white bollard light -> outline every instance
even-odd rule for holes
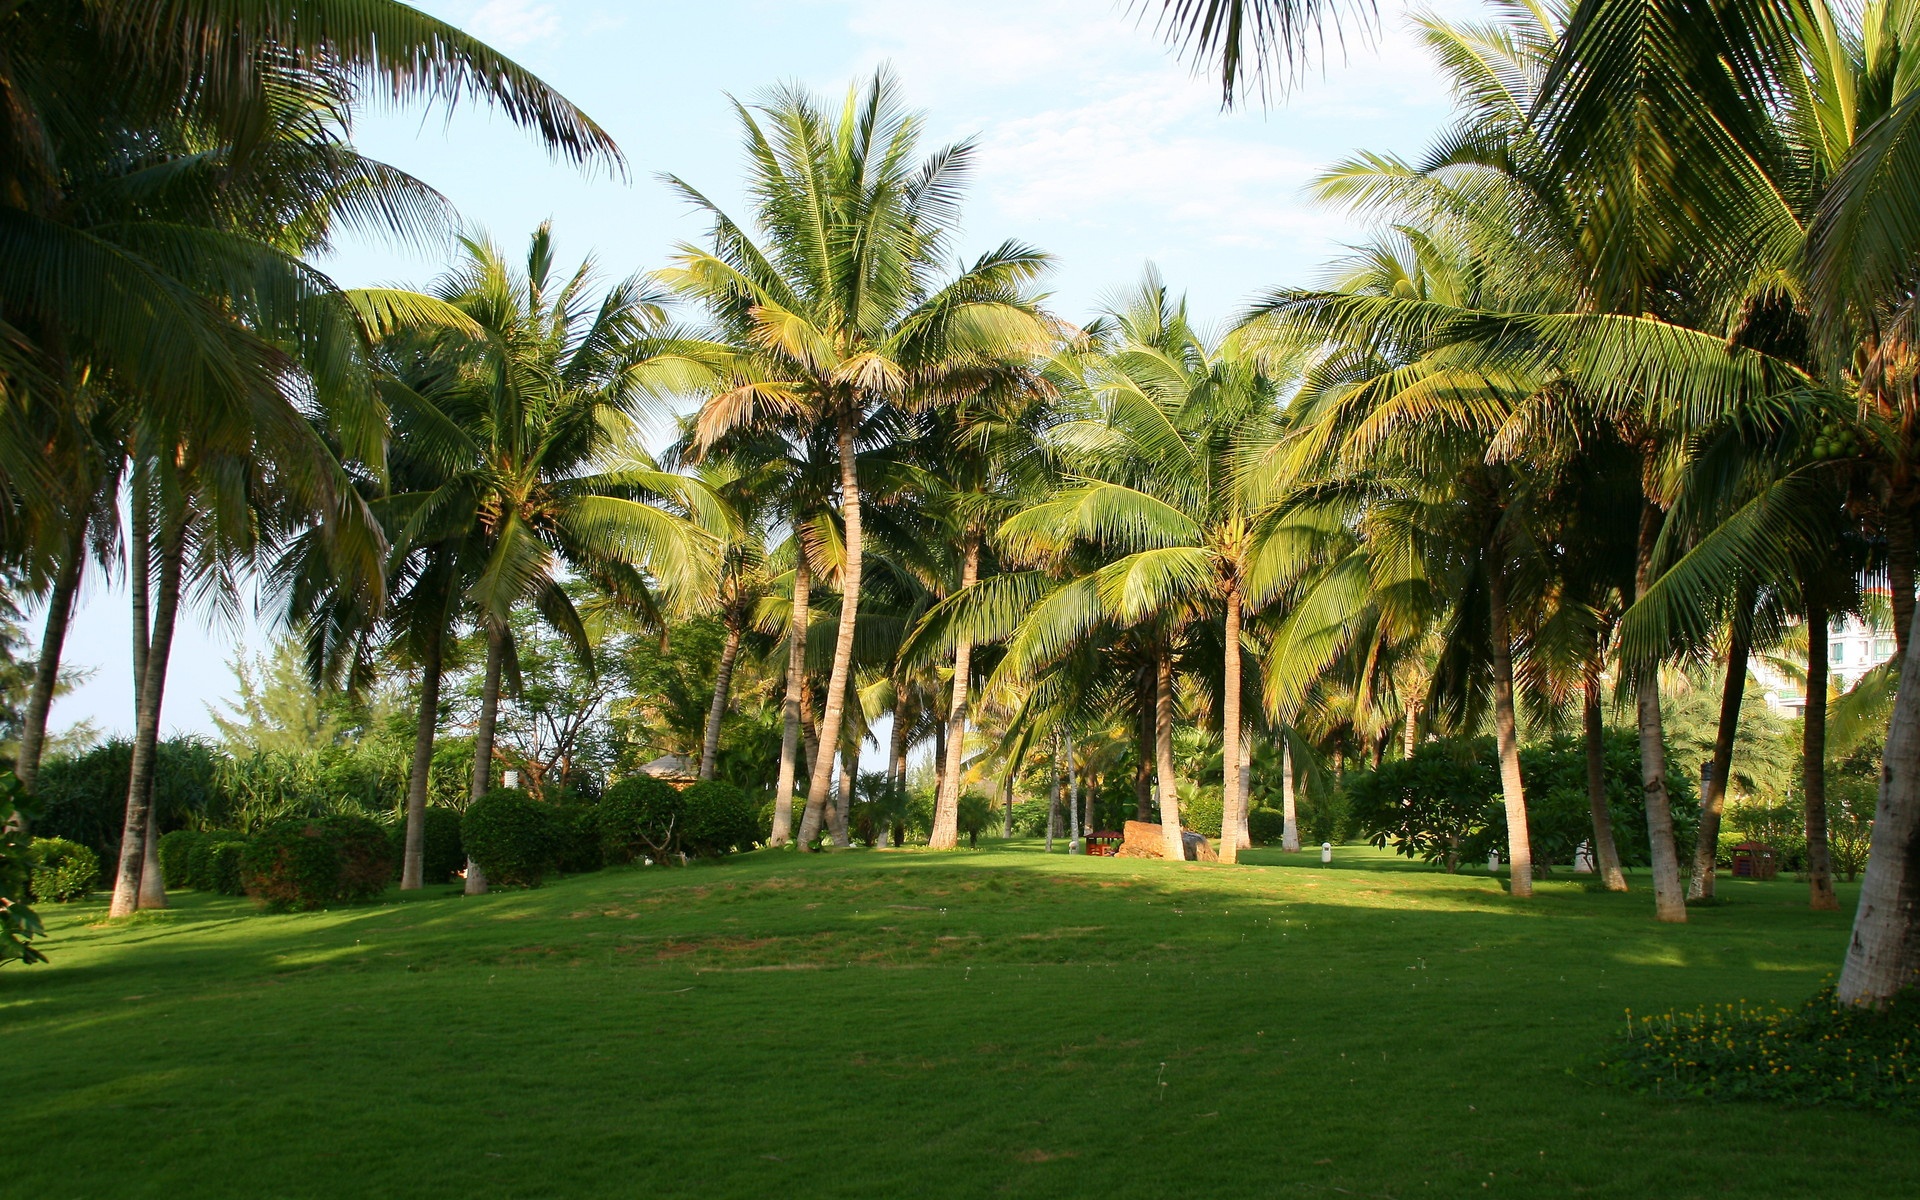
[[[1329,842],[1323,842],[1321,849],[1321,860],[1323,864],[1330,864],[1333,859],[1333,845]]]
[[[1501,858],[1500,853],[1497,848],[1490,851],[1488,862],[1488,869],[1490,873],[1498,872],[1501,862]]]

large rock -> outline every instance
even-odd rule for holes
[[[1160,823],[1129,820],[1124,825],[1124,841],[1114,857],[1162,859],[1166,857],[1163,827]],[[1205,837],[1190,830],[1182,830],[1186,861],[1217,862],[1218,856]]]

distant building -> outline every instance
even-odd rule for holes
[[[1890,628],[1879,622],[1850,614],[1830,620],[1828,631],[1828,665],[1831,688],[1837,692],[1849,691],[1868,671],[1889,661],[1894,656],[1896,644]],[[1786,716],[1800,717],[1805,705],[1804,686],[1800,680],[1788,678],[1765,661],[1756,658],[1751,667],[1752,676],[1763,686],[1765,699],[1772,710]]]

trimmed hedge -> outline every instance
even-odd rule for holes
[[[249,841],[245,836],[231,831],[213,831],[204,834],[192,844],[186,878],[188,886],[201,890],[236,896],[245,894],[241,869],[241,857]]]
[[[737,850],[751,850],[759,833],[757,810],[746,792],[732,784],[717,779],[694,783],[679,794],[683,811],[680,845],[688,854],[704,857],[720,857]]]
[[[520,788],[496,788],[470,804],[463,817],[461,833],[466,852],[485,874],[489,885],[538,886],[546,872],[556,869],[562,846],[553,807],[534,801]]]
[[[662,862],[677,843],[685,813],[683,794],[664,782],[649,776],[639,775],[622,780],[610,787],[598,806],[598,821],[605,859],[612,863],[630,862],[645,856]]]
[[[241,877],[247,894],[272,909],[316,909],[335,902],[367,899],[383,891],[392,878],[393,865],[387,833],[371,819],[354,816],[334,816],[321,818],[284,820],[270,825],[240,853]]]
[[[163,834],[159,841],[158,852],[164,885],[170,889],[192,887],[191,859],[194,849],[205,837],[200,831],[183,829]]]
[[[1284,810],[1261,807],[1255,807],[1248,810],[1248,835],[1255,846],[1280,845],[1284,838]]]
[[[75,842],[58,838],[34,838],[29,846],[30,877],[29,888],[31,898],[36,901],[68,902],[85,899],[98,883],[100,866],[98,857],[90,848]]]
[[[423,887],[449,883],[457,872],[465,868],[467,857],[461,838],[462,814],[454,809],[429,805],[423,810]],[[389,830],[393,856],[395,877],[399,878],[403,872],[406,834],[405,816]]]

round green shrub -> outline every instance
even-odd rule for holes
[[[181,829],[164,834],[159,841],[158,854],[165,886],[170,889],[192,887],[191,858],[194,848],[204,837],[199,831]]]
[[[1248,810],[1248,833],[1253,844],[1259,846],[1280,844],[1284,838],[1284,814],[1282,810],[1263,807],[1255,807]]]
[[[423,811],[423,887],[449,883],[456,872],[463,869],[467,860],[461,837],[462,814],[454,809],[429,805]],[[406,823],[404,817],[389,829],[395,877],[399,877],[403,870],[406,833]]]
[[[585,873],[600,870],[604,863],[597,812],[594,806],[583,804],[561,804],[551,806],[557,843],[556,858],[558,869],[565,874]]]
[[[681,847],[691,856],[720,857],[739,849],[751,849],[759,832],[757,813],[751,798],[736,785],[718,780],[694,783],[679,794],[684,813],[680,838]]]
[[[490,885],[537,886],[545,873],[555,868],[561,845],[552,808],[534,801],[519,788],[496,788],[471,803],[464,814],[461,831],[466,852],[485,874]]]
[[[684,813],[681,793],[664,782],[649,776],[641,775],[627,778],[610,787],[598,806],[598,818],[604,854],[608,862],[624,864],[646,855],[662,861],[676,843]]]
[[[37,901],[66,902],[85,899],[96,885],[99,875],[99,858],[91,849],[78,843],[58,838],[33,838],[29,849],[31,898]]]
[[[258,902],[275,909],[315,909],[334,902],[364,899],[379,894],[391,879],[393,866],[386,832],[371,819],[355,816],[337,816],[321,818],[284,820],[270,825],[239,854],[244,890]]]

